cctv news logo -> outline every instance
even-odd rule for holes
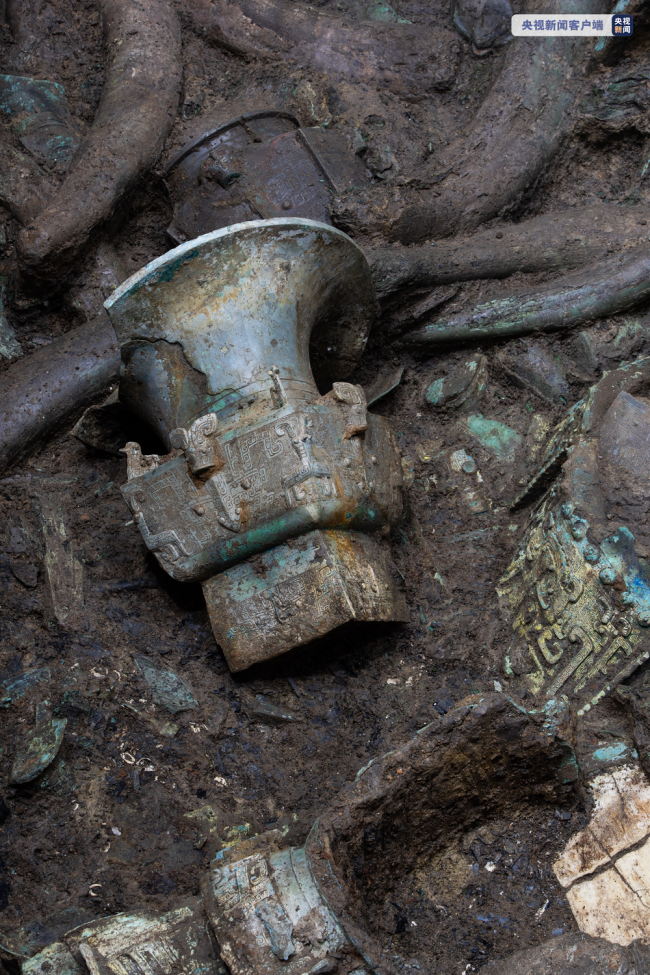
[[[622,37],[631,36],[633,32],[633,17],[621,14],[609,15],[576,14],[551,16],[540,14],[528,14],[526,15],[513,15],[511,29],[513,36],[573,36],[592,37],[596,36],[613,37]]]

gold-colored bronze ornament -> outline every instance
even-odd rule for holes
[[[501,604],[518,638],[506,655],[506,673],[521,677],[534,696],[552,698],[564,694],[577,705],[579,714],[587,712],[650,656],[650,548],[645,514],[650,500],[650,402],[645,395],[650,388],[650,359],[644,359],[606,375],[584,400],[577,404],[549,441],[541,472],[531,482],[519,501],[525,501],[555,471],[562,475],[546,493],[531,517],[522,547],[497,589]]]

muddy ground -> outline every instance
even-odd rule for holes
[[[392,557],[403,577],[411,616],[409,624],[358,627],[334,633],[317,644],[239,675],[231,675],[210,628],[200,588],[171,581],[148,553],[119,491],[126,478],[126,461],[85,447],[70,435],[72,422],[0,479],[0,683],[6,691],[0,706],[0,932],[34,947],[89,917],[144,907],[163,909],[199,889],[200,879],[216,849],[241,834],[282,826],[290,843],[302,843],[314,819],[369,760],[401,743],[471,693],[510,687],[501,666],[511,638],[499,614],[494,587],[517,549],[529,512],[508,507],[532,474],[546,434],[606,368],[650,351],[649,313],[607,319],[579,332],[411,354],[387,339],[384,316],[352,381],[368,386],[380,374],[403,365],[402,385],[372,408],[392,421],[403,456],[406,510],[390,539]],[[576,926],[550,865],[573,831],[586,824],[588,813],[575,794],[562,809],[541,805],[508,809],[501,819],[476,825],[399,884],[377,923],[378,938],[401,954],[441,972],[462,972]],[[247,110],[263,107],[290,109],[305,124],[325,121],[345,127],[340,93],[286,64],[255,64],[213,49],[185,29],[186,98],[165,151],[168,157],[198,132]],[[635,130],[601,142],[576,135],[510,220],[600,200],[646,199],[641,172],[646,140]],[[37,74],[64,83],[73,112],[83,123],[93,119],[106,68],[94,3],[55,0],[47,6]],[[388,94],[392,151],[403,169],[429,151],[434,110],[449,135],[467,116],[502,53],[478,60],[459,38],[455,82],[430,105],[399,105]],[[9,280],[8,314],[25,354],[85,321],[82,294],[91,265],[81,262],[61,292],[41,301],[21,294],[13,247],[17,224],[0,213],[7,239],[0,271]],[[112,226],[104,229],[130,274],[171,246],[164,232],[172,214],[160,176],[153,174],[122,206]],[[18,741],[33,724],[39,701],[68,721],[63,746],[54,764],[36,781],[20,788],[8,783]],[[184,678],[200,703],[173,718],[179,729],[172,739],[138,710],[168,721],[133,662],[138,655],[154,658]],[[426,387],[481,354],[486,357],[486,389],[456,408],[436,408],[425,401]],[[44,564],[44,533],[61,524],[75,567],[66,622],[58,622]],[[510,426],[519,436],[514,462],[491,453],[472,436],[465,419],[476,412]],[[631,735],[621,711],[607,703],[578,730],[586,755],[592,742]],[[510,366],[528,356],[557,370],[555,393],[518,379]],[[503,282],[463,284],[445,306],[450,313],[505,289]],[[450,19],[445,5],[395,4],[397,12],[426,27]],[[252,713],[259,693],[298,719],[265,724]],[[441,474],[441,455],[462,448],[475,462],[471,473]],[[6,27],[1,50],[12,71],[12,42]],[[22,686],[16,679],[37,669],[39,680]],[[363,125],[385,126],[373,108]]]

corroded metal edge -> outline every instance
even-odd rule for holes
[[[268,220],[256,220],[228,226],[185,242],[155,259],[130,277],[118,287],[104,303],[104,307],[110,313],[126,295],[131,294],[139,288],[156,282],[150,278],[162,269],[187,256],[192,251],[206,247],[211,243],[224,239],[232,238],[246,231],[265,230],[275,227],[298,230],[316,230],[330,234],[345,241],[366,259],[361,248],[344,232],[330,225],[307,219],[285,218],[275,218]]]

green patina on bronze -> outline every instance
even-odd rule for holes
[[[569,275],[552,286],[533,293],[518,293],[490,300],[451,318],[438,320],[409,333],[403,340],[404,344],[418,346],[492,337],[520,335],[535,331],[554,331],[623,312],[646,300],[650,295],[650,258],[643,256],[622,263],[618,260],[605,262],[585,273]]]
[[[199,704],[188,685],[177,675],[172,671],[143,656],[135,657],[136,665],[151,689],[153,701],[173,714],[183,711],[191,710]]]
[[[138,443],[127,443],[128,481],[122,490],[146,545],[173,579],[202,582],[213,626],[232,668],[237,670],[321,635],[351,619],[405,619],[406,609],[379,547],[359,533],[376,532],[396,521],[401,511],[401,466],[394,436],[386,419],[368,413],[364,389],[340,379],[353,369],[365,347],[375,307],[369,267],[360,249],[343,232],[313,220],[283,218],[239,224],[201,236],[156,260],[119,287],[105,304],[122,345],[121,401],[155,429],[170,453],[144,456]],[[264,594],[247,593],[241,604],[232,608],[229,588],[246,562],[266,557]],[[289,571],[298,538],[305,547],[302,569]],[[219,581],[215,572],[234,571]]]
[[[10,779],[13,784],[24,784],[30,782],[43,772],[54,760],[62,743],[64,731],[68,720],[46,717],[35,726],[29,736],[19,748],[14,760]]]
[[[521,442],[521,437],[510,427],[497,421],[484,418],[480,413],[469,417],[467,421],[467,426],[470,432],[486,450],[500,460],[514,460],[516,450]]]
[[[44,682],[48,682],[51,678],[51,672],[48,667],[30,669],[23,672],[2,682],[2,690],[0,693],[0,706],[7,707],[12,703],[22,698],[29,689],[39,683]]]
[[[55,82],[13,75],[0,75],[0,115],[13,131],[25,149],[57,169],[65,171],[81,142],[80,132],[69,111],[64,88]]]

